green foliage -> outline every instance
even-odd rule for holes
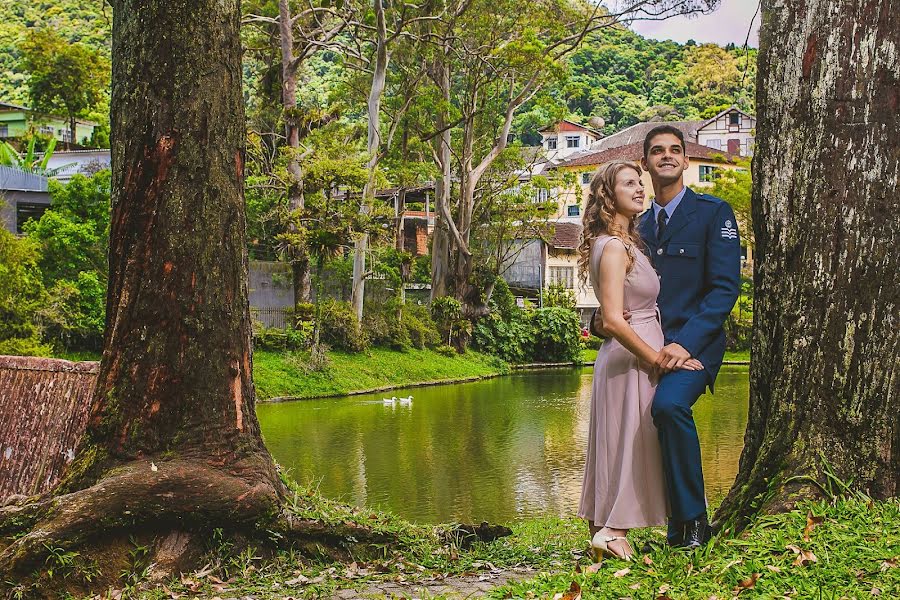
[[[441,341],[441,337],[439,332],[426,307],[412,304],[407,304],[403,307],[401,321],[403,326],[406,330],[411,346],[417,349],[433,348],[439,345]]]
[[[362,328],[365,332],[367,337],[372,345],[397,350],[405,350],[411,346],[411,340],[407,328],[403,326],[398,313],[399,306],[397,301],[392,301],[379,306],[368,306],[363,318]]]
[[[26,223],[24,229],[28,239],[39,251],[38,269],[47,292],[46,299],[38,312],[45,339],[62,349],[100,350],[105,319],[105,302],[108,274],[107,251],[109,239],[110,171],[104,170],[91,177],[76,174],[66,186],[51,180],[51,208],[43,214],[40,220]]]
[[[646,39],[625,28],[610,28],[588,36],[584,44],[570,59],[571,76],[554,93],[566,99],[569,109],[576,119],[600,116],[605,119],[604,133],[609,134],[644,120],[680,120],[709,118],[733,103],[745,110],[753,110],[757,50],[749,51],[749,62],[742,48],[723,48],[713,45],[679,44],[675,42]]]
[[[19,239],[0,227],[0,354],[31,355],[49,355],[51,349],[40,341],[40,332],[36,324],[36,315],[46,295],[38,265],[39,253],[37,246],[29,239]]]
[[[295,328],[284,328],[267,327],[259,325],[254,326],[253,335],[254,347],[262,350],[279,351],[308,349],[312,339],[312,323],[307,321],[298,321]]]
[[[543,307],[548,308],[554,307],[565,308],[571,310],[575,310],[576,306],[576,300],[574,290],[569,289],[561,284],[550,284],[546,289],[541,291],[542,297],[542,303]]]
[[[541,357],[542,361],[551,362],[566,362],[579,360],[581,355],[580,334],[580,323],[576,313],[566,308],[553,307],[536,310],[532,318],[534,326],[535,344],[535,356]]]
[[[458,333],[465,326],[463,316],[461,303],[453,297],[445,296],[433,300],[431,304],[431,314],[434,321],[437,326],[443,341],[450,345],[454,338],[454,333]]]
[[[32,108],[46,113],[63,112],[71,119],[82,115],[102,102],[108,93],[110,66],[106,58],[98,51],[84,44],[69,42],[54,29],[48,27],[30,30],[21,46],[22,54],[21,68],[28,74],[28,87]]]
[[[739,163],[739,169],[723,169],[715,172],[712,186],[703,187],[700,191],[726,200],[734,211],[739,223],[741,240],[752,248],[754,245],[751,204],[752,182],[751,166],[749,160]]]
[[[348,302],[344,302],[323,298],[320,302],[320,315],[321,339],[332,348],[353,352],[361,352],[367,348],[370,342],[366,332],[357,321]]]
[[[519,364],[530,362],[534,356],[535,332],[531,320],[526,312],[518,309],[505,319],[499,312],[492,312],[475,323],[473,330],[473,346],[480,351],[497,356],[508,362]]]
[[[35,154],[35,148],[40,136],[32,134],[28,136],[26,144],[26,151],[20,156],[16,149],[8,142],[0,141],[0,165],[11,167],[29,173],[50,178],[75,163],[66,164],[49,170],[47,166],[52,155],[57,142],[54,137],[49,137],[43,150],[43,155],[39,161]]]

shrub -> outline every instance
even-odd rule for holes
[[[429,348],[433,348],[441,343],[441,337],[426,307],[413,304],[408,304],[403,307],[401,324],[406,330],[410,344],[414,347],[420,349]]]
[[[580,335],[581,328],[577,315],[572,311],[565,308],[554,307],[539,309],[533,313],[532,321],[535,340],[533,356],[547,362],[573,362],[579,359],[581,350]]]
[[[255,348],[275,351],[298,350],[307,348],[311,344],[312,334],[312,324],[307,322],[301,322],[294,328],[279,329],[262,326],[254,327],[254,344]]]
[[[544,308],[559,307],[571,310],[575,310],[576,306],[576,299],[574,291],[565,287],[561,284],[552,284],[541,292],[543,301],[542,304]]]
[[[509,320],[504,320],[499,312],[494,312],[476,322],[473,333],[473,341],[475,348],[481,351],[501,358],[505,361],[513,363],[525,363],[532,359],[535,340],[534,329],[530,320],[523,311],[519,310],[512,314]]]
[[[435,350],[439,354],[450,357],[455,356],[459,353],[452,347],[448,345],[444,344],[436,347]]]
[[[42,343],[34,336],[29,338],[13,338],[0,341],[0,355],[29,356],[35,356],[46,357],[53,356],[53,350],[51,346]]]
[[[397,318],[394,303],[389,303],[366,314],[363,321],[363,329],[371,344],[377,347],[383,347],[398,350],[404,350],[410,348],[411,342],[408,331]]]
[[[320,332],[321,340],[333,348],[354,352],[363,352],[369,345],[369,339],[365,332],[357,321],[348,302],[342,302],[329,299],[322,299],[320,310]]]
[[[98,272],[81,271],[73,280],[61,279],[56,281],[48,292],[48,301],[38,312],[39,318],[44,330],[44,336],[63,348],[98,351],[102,349],[105,314],[106,280],[101,281]]]

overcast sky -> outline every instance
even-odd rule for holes
[[[692,39],[699,43],[716,43],[722,45],[732,42],[738,45],[743,45],[757,6],[756,0],[721,0],[719,7],[713,13],[692,18],[680,17],[654,22],[649,21],[633,23],[632,28],[643,36],[660,40],[670,39],[682,43]],[[758,15],[753,23],[750,41],[751,47],[758,47],[758,32],[760,19]]]

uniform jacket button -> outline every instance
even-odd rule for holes
[[[685,251],[682,247],[679,251],[680,254],[684,254]]]
[[[664,249],[660,248],[657,251],[658,256],[663,254],[663,250]]]

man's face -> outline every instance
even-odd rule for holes
[[[664,184],[671,183],[681,179],[684,171],[688,166],[688,159],[684,152],[679,138],[673,134],[666,133],[654,136],[651,140],[648,154],[642,161],[643,168],[649,172],[652,180]]]

